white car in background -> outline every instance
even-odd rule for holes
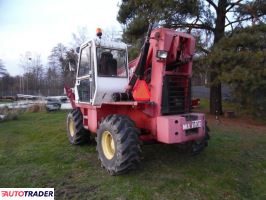
[[[46,100],[48,101],[47,102],[45,106],[47,111],[49,112],[53,111],[57,111],[61,109],[61,104],[60,100],[59,100],[55,98],[50,98]]]

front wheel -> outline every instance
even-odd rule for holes
[[[135,126],[134,122],[126,116],[118,115],[109,115],[102,121],[97,132],[97,139],[96,137],[98,155],[103,167],[112,175],[116,175],[124,173],[132,169],[136,168],[140,160],[140,144],[138,136],[139,135],[139,131]]]
[[[83,117],[81,111],[78,109],[74,109],[68,114],[67,119],[67,132],[68,138],[70,143],[74,145],[78,145],[86,143],[88,143],[90,139],[90,134],[83,126]]]

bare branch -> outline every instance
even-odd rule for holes
[[[226,8],[226,12],[227,12],[232,9],[235,5],[240,5],[240,3],[244,0],[238,0],[237,2],[233,3],[231,3],[227,4],[231,6],[227,9]]]
[[[190,24],[197,24],[199,20],[199,16],[197,16],[197,18]],[[189,33],[191,33],[192,27],[189,27],[188,32]]]
[[[218,8],[216,4],[211,0],[206,0],[209,4],[213,6],[216,11]]]
[[[241,22],[248,20],[250,20],[254,18],[254,16],[249,17],[245,18],[244,18],[236,20],[237,21],[230,22],[224,26],[226,27],[233,24]],[[258,15],[257,18],[258,18],[264,15],[265,14],[260,14],[262,15]]]
[[[206,49],[199,45],[198,48],[199,49],[206,54],[209,54],[210,52],[210,50]]]
[[[233,25],[229,23],[231,23],[232,22],[228,19],[227,15],[226,17],[225,15],[226,19],[230,25],[231,27],[231,31],[233,31]]]
[[[248,18],[241,19],[231,22],[230,22],[224,26],[226,27],[230,25],[231,26],[236,23],[237,23],[248,20],[252,19],[252,17],[248,17]]]
[[[189,29],[193,28],[196,29],[200,29],[212,31],[214,32],[214,28],[212,28],[212,27],[205,24],[199,24],[183,23],[184,24],[180,23],[178,24],[171,24],[171,27],[174,28],[191,28]]]

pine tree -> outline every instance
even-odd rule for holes
[[[123,37],[125,41],[134,43],[136,39],[142,36],[146,31],[149,23],[157,23],[162,26],[177,29],[177,28],[186,29],[190,32],[194,30],[201,30],[202,36],[198,39],[203,40],[210,37],[213,40],[208,40],[203,49],[207,53],[211,51],[211,47],[224,37],[227,28],[233,30],[237,28],[246,26],[250,24],[255,24],[261,21],[265,21],[266,11],[266,1],[258,0],[192,0],[188,1],[182,0],[168,0],[164,1],[156,0],[123,0],[120,6],[117,18],[120,23],[124,25],[124,33]],[[216,70],[216,66],[211,66],[210,75],[210,81],[212,82],[210,90],[210,113],[219,115],[222,114],[221,87],[221,83],[219,81],[215,81],[219,75]]]
[[[211,65],[218,66],[217,73],[219,74],[218,79],[232,86],[234,95],[238,103],[242,106],[258,116],[263,115],[265,116],[266,110],[266,25],[263,24],[258,25],[235,31],[227,37],[223,38],[217,43],[208,57],[208,61]]]
[[[7,71],[3,62],[1,58],[0,61],[0,76],[3,76],[7,74]]]

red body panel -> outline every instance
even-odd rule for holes
[[[133,103],[133,101],[131,105],[128,105],[128,102],[118,102],[122,104],[115,103],[117,104],[110,103],[112,104],[102,104],[102,106],[101,107],[97,107],[91,106],[87,104],[76,104],[76,106],[80,108],[84,116],[85,116],[83,125],[88,128],[91,132],[96,132],[98,127],[98,122],[99,122],[108,115],[113,114],[117,114],[126,115],[130,117],[136,124],[138,128],[147,130],[151,130],[152,128],[152,121],[156,122],[155,121],[155,119],[150,117],[146,114],[143,112],[143,108],[147,107],[146,106],[145,104],[141,104]],[[88,121],[86,119],[87,117]]]
[[[75,99],[75,95],[71,88],[67,87],[69,86],[64,85],[64,88],[68,98],[69,98],[71,105],[73,109],[76,108]]]
[[[180,143],[188,141],[200,139],[200,138],[204,137],[205,133],[205,124],[201,123],[205,123],[204,116],[204,114],[199,114],[194,113],[193,115],[197,116],[197,120],[200,120],[200,124],[195,124],[200,127],[184,130],[185,129],[189,126],[190,128],[194,126],[191,121],[186,120],[185,116],[176,115],[170,116],[161,116],[157,118],[157,137],[158,141],[169,144],[172,143]]]

